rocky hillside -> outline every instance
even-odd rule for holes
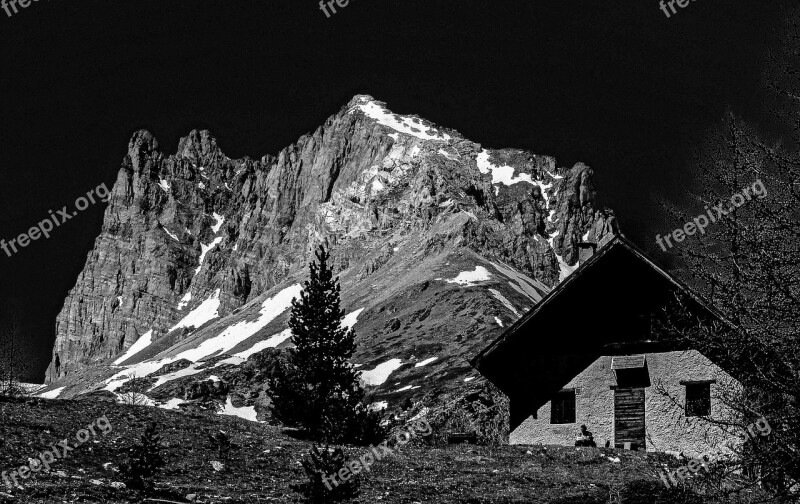
[[[307,458],[312,443],[287,436],[283,429],[227,417],[208,417],[88,400],[40,400],[12,402],[0,397],[0,409],[3,413],[0,466],[9,472],[64,439],[73,448],[66,459],[57,458],[49,471],[29,473],[27,479],[17,478],[19,486],[9,490],[0,478],[0,504],[102,503],[107,504],[143,503],[248,504],[265,503],[288,504],[304,502],[290,487],[307,481],[299,462]],[[469,445],[435,446],[415,442],[396,449],[360,474],[360,495],[352,502],[391,504],[427,503],[492,504],[638,504],[713,504],[721,501],[666,488],[658,476],[666,467],[673,471],[683,463],[667,455],[615,449],[562,447],[486,447]],[[118,467],[127,460],[128,451],[151,421],[158,424],[166,465],[155,477],[156,490],[148,495],[125,487]],[[223,472],[213,468],[221,460],[218,450],[206,437],[222,430],[229,434],[233,447]],[[76,433],[104,416],[111,428],[108,432],[97,430],[91,442],[76,447]],[[766,501],[757,487],[724,498],[727,504]],[[368,450],[364,447],[344,446],[347,460],[358,460]],[[691,479],[689,485],[704,485]]]
[[[151,134],[141,130],[132,137],[112,192],[101,233],[57,320],[57,338],[47,376],[49,397],[68,397],[94,389],[116,390],[134,375],[150,379],[152,397],[181,380],[207,378],[214,384],[261,352],[288,344],[287,318],[291,298],[299,293],[314,246],[326,241],[341,277],[343,306],[357,333],[359,348],[355,358],[378,399],[392,402],[405,395],[430,393],[476,377],[466,361],[533,305],[577,266],[579,241],[598,241],[616,226],[612,212],[596,207],[592,169],[582,164],[560,168],[553,158],[515,149],[489,149],[418,117],[395,115],[374,98],[360,94],[320,127],[273,157],[229,159],[208,131],[194,131],[181,140],[176,154],[164,154]]]

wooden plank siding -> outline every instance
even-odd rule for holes
[[[635,443],[640,448],[645,448],[645,388],[616,388],[614,395],[614,442],[615,446],[622,448],[626,442]]]

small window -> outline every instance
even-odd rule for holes
[[[561,391],[551,400],[551,424],[568,424],[576,422],[575,391],[573,389],[568,391]]]
[[[710,383],[698,383],[694,384],[686,384],[686,401],[685,413],[687,417],[696,416],[708,416],[711,412],[711,408]]]

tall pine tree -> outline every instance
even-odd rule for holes
[[[310,263],[310,277],[305,283],[299,299],[293,299],[290,323],[294,348],[290,350],[288,363],[279,367],[274,378],[269,382],[275,417],[283,423],[302,427],[311,438],[328,442],[356,441],[363,437],[364,425],[377,423],[362,403],[365,394],[359,380],[358,373],[349,361],[356,348],[354,331],[342,325],[344,313],[340,306],[340,284],[328,264],[329,254],[321,244],[316,253],[316,261]]]

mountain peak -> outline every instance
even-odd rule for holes
[[[376,100],[369,95],[356,95],[348,105],[348,113],[362,112],[366,117],[393,131],[392,135],[399,133],[412,136],[424,140],[443,142],[448,142],[454,137],[444,132],[442,128],[427,120],[416,115],[402,115],[394,113],[388,109],[386,103]]]
[[[137,169],[141,168],[140,161],[144,156],[145,157],[158,150],[158,143],[151,133],[144,129],[140,129],[133,134],[128,145],[128,154],[134,167]]]
[[[349,109],[365,103],[374,102],[378,101],[373,96],[366,94],[357,94],[350,100],[346,106]]]
[[[290,333],[286,326],[291,298],[297,295],[316,244],[329,243],[332,264],[341,278],[342,305],[361,340],[354,359],[364,367],[362,378],[390,401],[424,386],[438,390],[456,386],[471,374],[465,359],[519,317],[578,265],[578,243],[590,236],[599,239],[610,232],[614,215],[596,208],[591,170],[581,165],[571,169],[557,168],[555,159],[517,149],[486,149],[455,132],[414,115],[398,115],[370,95],[359,94],[314,132],[261,161],[227,158],[209,131],[194,130],[180,140],[177,155],[163,155],[149,132],[138,131],[130,143],[134,176],[120,176],[113,191],[123,197],[114,198],[107,209],[102,233],[57,320],[57,337],[47,378],[73,380],[64,394],[75,395],[85,389],[84,369],[103,379],[98,388],[116,389],[128,374],[149,375],[164,365],[190,364],[192,372],[217,365],[207,360],[226,357],[213,372],[237,373],[236,368],[257,352],[288,344]],[[165,377],[152,391],[167,400],[186,395]]]
[[[208,130],[198,130],[194,129],[186,137],[180,138],[177,155],[196,161],[199,161],[221,153],[216,140]]]
[[[158,143],[154,136],[146,129],[140,129],[133,133],[129,142],[128,149],[129,153],[139,151],[143,149],[150,152],[154,151],[158,149]]]

